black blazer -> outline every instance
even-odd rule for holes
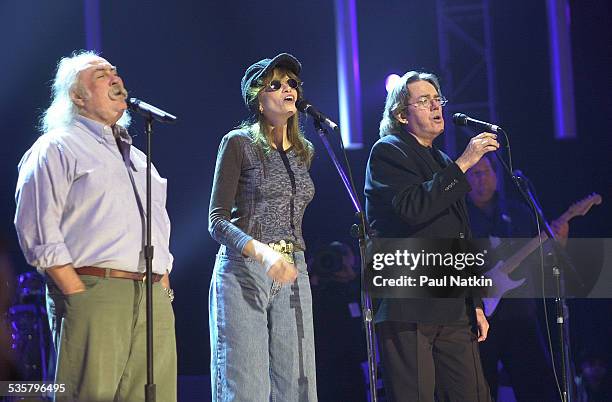
[[[471,238],[469,220],[465,200],[465,196],[471,189],[463,172],[447,155],[435,148],[424,147],[409,133],[403,131],[398,133],[391,133],[378,140],[372,148],[368,162],[365,181],[366,215],[371,230],[370,235],[375,237],[390,238],[412,237],[421,238]],[[470,299],[382,299],[376,301],[376,322],[387,321],[407,321],[414,322],[447,323],[466,320],[473,312],[474,302]]]

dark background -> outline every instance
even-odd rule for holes
[[[132,94],[180,116],[176,125],[155,125],[154,161],[161,174],[168,178],[168,208],[173,226],[171,249],[176,259],[171,279],[177,295],[175,305],[180,374],[196,375],[209,373],[207,298],[210,275],[218,246],[207,233],[207,216],[211,183],[218,143],[224,134],[248,116],[240,95],[239,82],[246,67],[255,61],[285,51],[295,55],[302,61],[306,95],[315,104],[337,121],[338,113],[334,12],[332,0],[180,2],[174,1],[101,1],[102,55],[117,66]],[[562,213],[571,203],[594,191],[602,194],[605,203],[570,224],[572,235],[610,237],[611,154],[612,100],[612,6],[607,0],[571,1],[573,58],[578,138],[564,141],[554,140],[545,2],[529,0],[491,1],[499,123],[510,134],[516,165],[534,181],[547,215],[551,219]],[[41,111],[49,105],[49,86],[58,59],[86,46],[82,1],[29,1],[5,0],[0,3],[0,35],[3,39],[0,61],[0,107],[3,144],[0,148],[0,235],[7,240],[12,263],[18,273],[29,269],[19,250],[12,221],[18,160],[39,134],[35,127]],[[440,73],[435,1],[357,1],[364,140],[364,149],[349,151],[358,191],[362,193],[364,171],[369,149],[378,137],[378,125],[385,99],[384,77],[418,68]],[[311,172],[318,192],[304,217],[304,232],[310,253],[334,239],[346,239],[354,213],[321,143],[306,120],[307,134],[318,150]],[[600,324],[610,312],[590,308],[588,301],[575,321],[576,343],[589,343],[598,336],[610,338],[609,325],[602,333]],[[137,146],[144,150],[141,119],[135,115],[131,130]]]

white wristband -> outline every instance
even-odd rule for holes
[[[255,246],[256,250],[256,254],[261,255],[261,262],[265,269],[266,274],[272,266],[282,258],[281,254],[277,252],[268,246],[262,243],[260,243]]]

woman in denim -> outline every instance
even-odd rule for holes
[[[301,64],[294,56],[284,53],[270,59],[263,59],[247,68],[241,83],[243,101],[254,117],[222,138],[218,153],[209,212],[209,229],[211,236],[221,244],[217,257],[211,282],[209,300],[212,393],[214,401],[317,401],[316,388],[311,296],[304,254],[305,245],[301,232],[303,213],[314,195],[314,187],[308,172],[314,149],[300,130],[295,102],[303,94],[299,77]]]

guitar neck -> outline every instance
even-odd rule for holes
[[[547,240],[548,236],[546,232],[542,232],[540,235],[532,239],[504,262],[501,268],[501,271],[507,274],[511,273],[519,266],[521,262],[531,254],[539,245]],[[593,205],[599,205],[602,201],[600,194],[593,193],[593,194],[574,204],[557,219],[557,222],[561,223],[561,222],[565,223],[577,216],[586,214]]]
[[[501,269],[504,273],[509,274],[513,272],[521,263],[527,257],[534,251],[538,248],[541,242],[545,242],[548,238],[547,232],[542,232],[539,237],[537,236],[533,238],[526,244],[522,247],[514,254],[505,261]]]
[[[577,216],[576,213],[571,211],[572,210],[566,210],[557,220],[557,221],[562,222],[568,222],[572,219]]]

